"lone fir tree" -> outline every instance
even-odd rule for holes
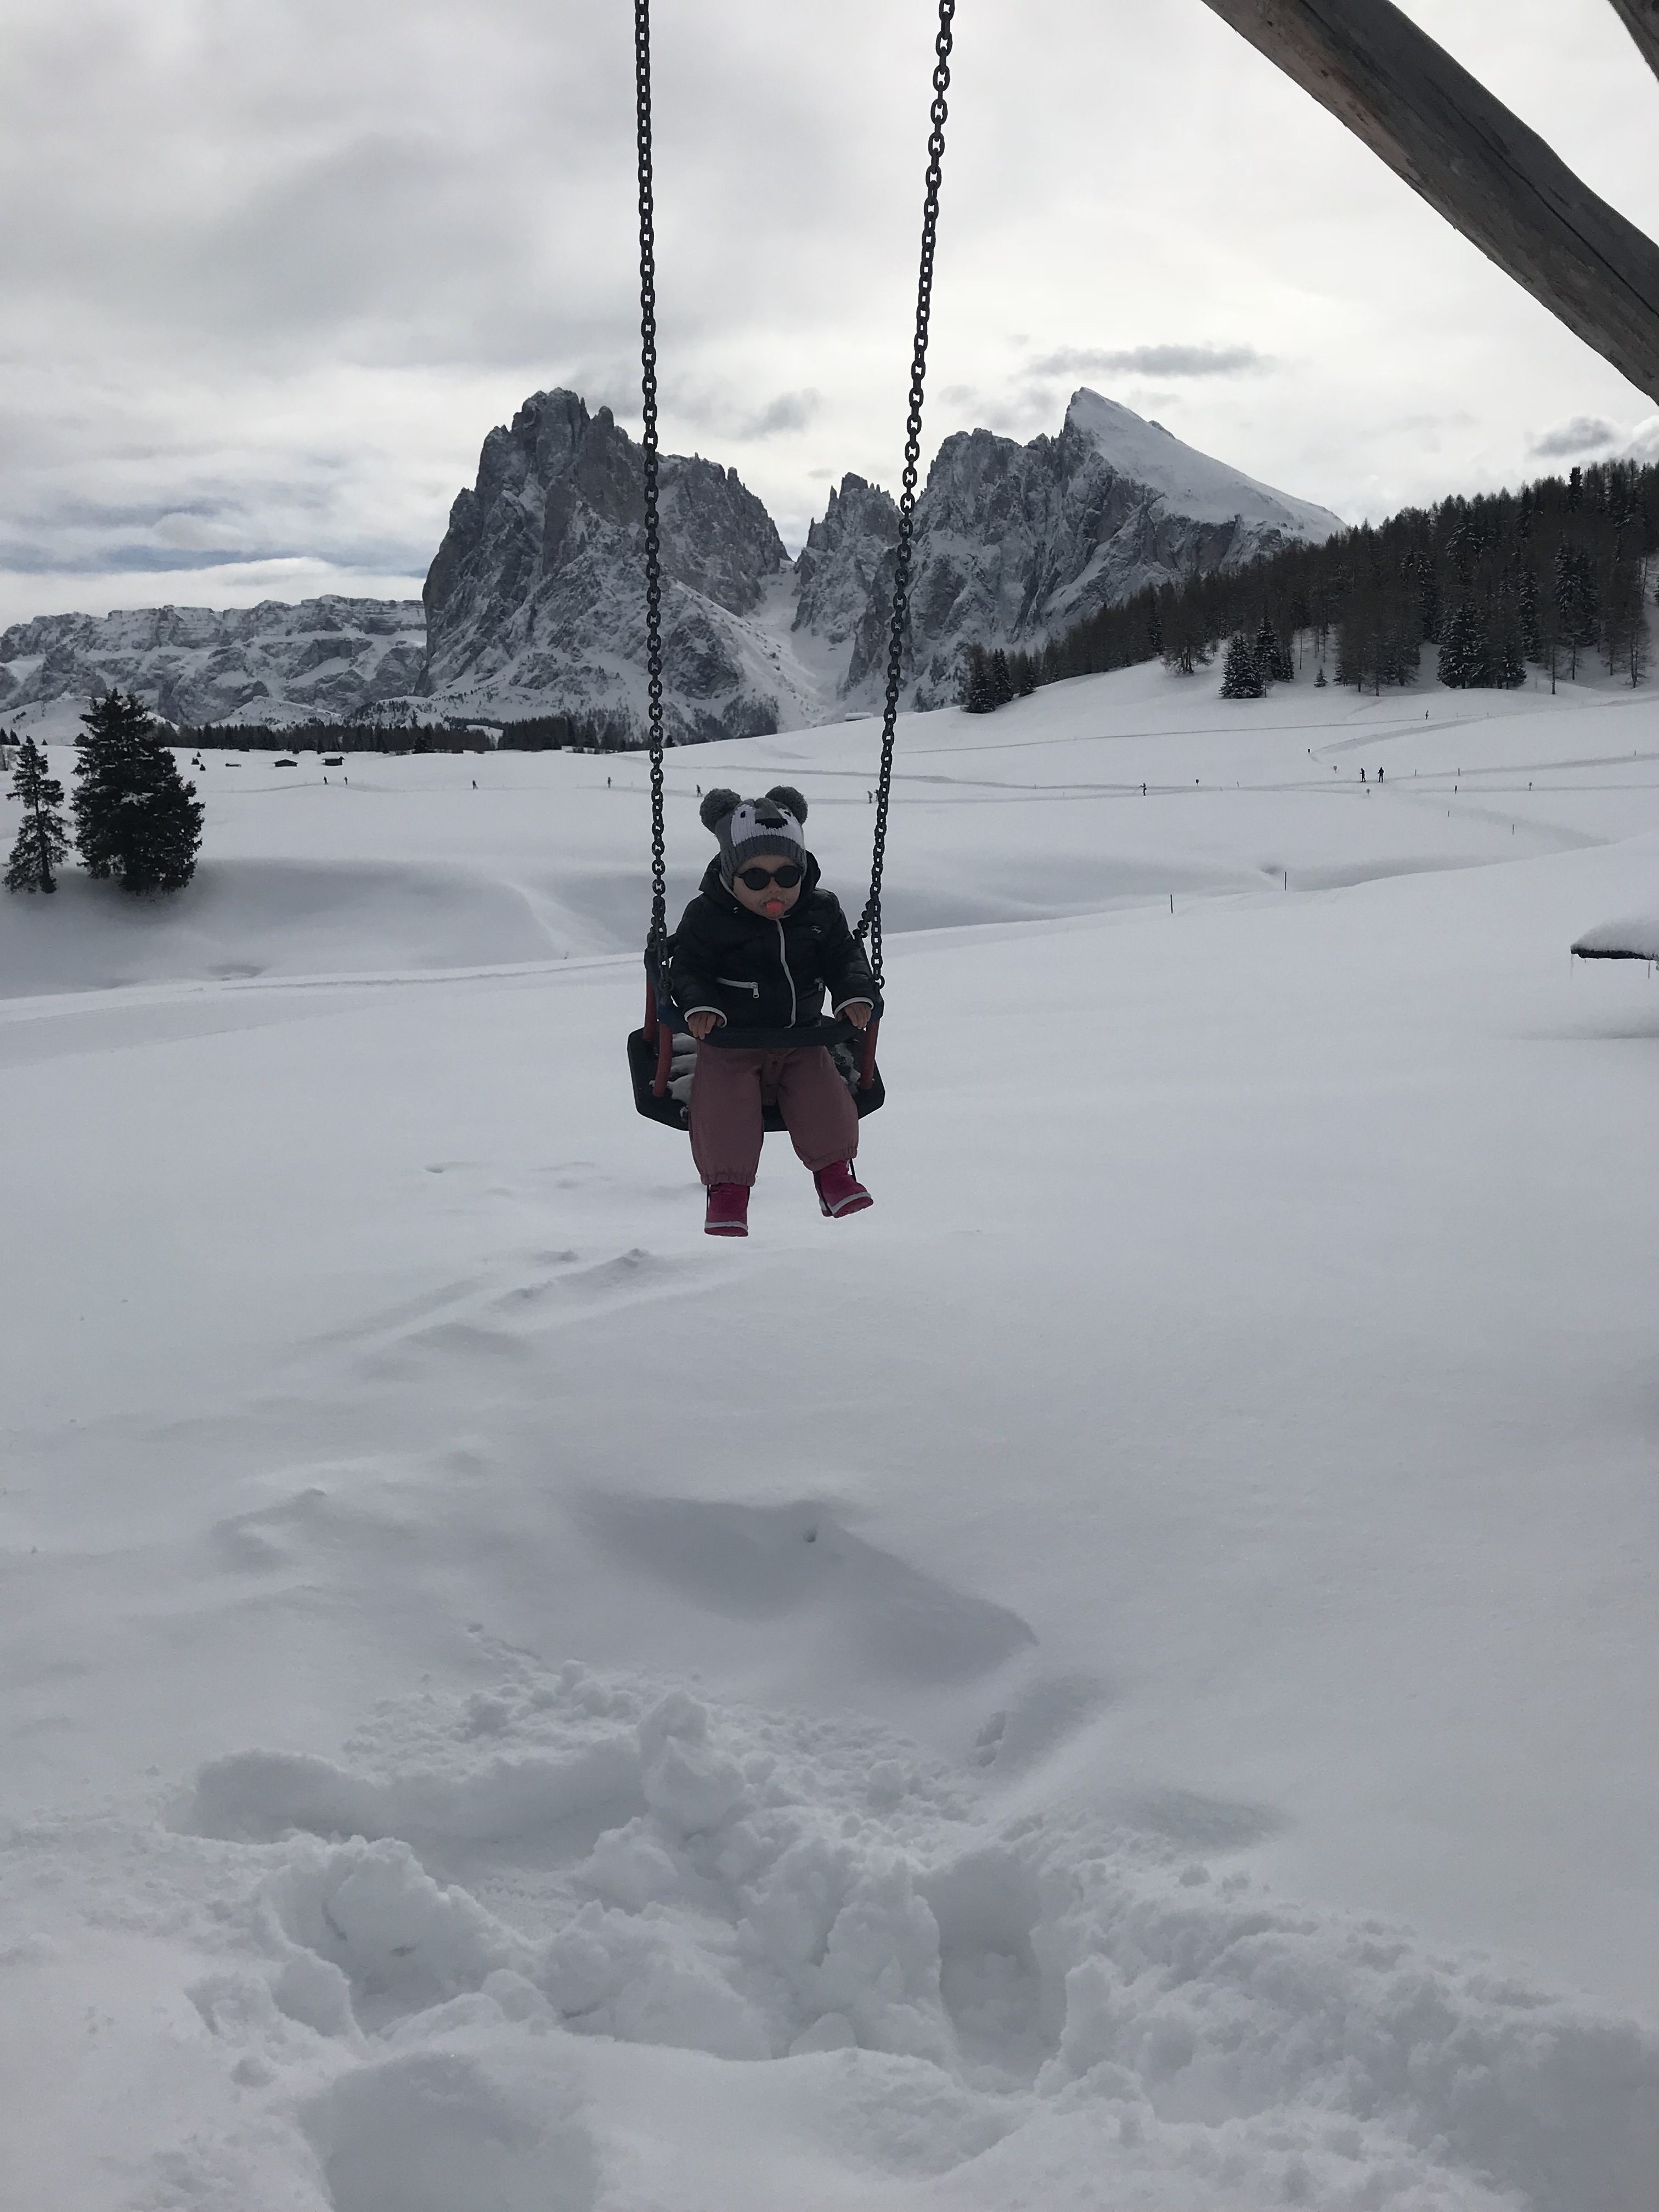
[[[7,891],[54,893],[57,887],[55,872],[68,853],[68,839],[62,815],[64,795],[61,783],[51,775],[46,752],[30,736],[22,738],[10,793],[21,803],[24,813],[3,878]]]
[[[135,896],[178,891],[192,879],[199,849],[204,810],[179,775],[176,762],[149,712],[137,697],[112,690],[83,715],[73,804],[77,850],[89,874],[114,880]]]
[[[1235,633],[1228,643],[1220,696],[1230,699],[1261,698],[1266,696],[1267,685],[1260,655],[1255,645],[1242,631]]]

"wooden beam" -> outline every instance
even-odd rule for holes
[[[1206,0],[1208,5],[1349,127],[1438,212],[1635,385],[1659,402],[1659,246],[1586,186],[1539,137],[1389,0]],[[1644,50],[1659,49],[1659,0],[1614,0]]]
[[[1612,4],[1626,24],[1638,46],[1656,73],[1659,75],[1659,0],[1611,0]]]

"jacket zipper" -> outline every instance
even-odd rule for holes
[[[788,966],[782,921],[779,920],[775,924],[779,939],[780,958],[789,989],[790,998],[790,1010],[789,1026],[795,1026],[798,1017],[798,1000],[792,973]]]

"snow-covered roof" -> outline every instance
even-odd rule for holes
[[[1659,961],[1659,917],[1650,916],[1619,921],[1600,925],[1586,932],[1571,946],[1572,954],[1582,958],[1625,958]]]

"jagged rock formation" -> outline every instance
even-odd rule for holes
[[[507,428],[494,429],[483,444],[476,487],[459,495],[425,586],[429,651],[422,691],[485,714],[534,713],[556,700],[561,711],[621,713],[644,720],[646,617],[643,578],[643,472],[641,451],[603,408],[592,417],[577,395],[561,391],[532,395]],[[741,620],[759,607],[769,581],[787,570],[788,556],[765,508],[731,471],[703,459],[663,455],[660,465],[665,702],[668,730],[676,740],[758,734],[778,727],[779,703],[758,635]]]
[[[74,702],[112,683],[135,690],[171,720],[501,720],[544,713],[600,714],[644,725],[646,691],[641,452],[603,408],[592,416],[576,395],[538,393],[484,441],[476,486],[460,492],[426,582],[423,605],[331,598],[227,613],[181,608],[37,619],[0,635],[0,715]],[[1319,542],[1343,526],[1328,511],[1285,496],[1199,453],[1126,409],[1084,389],[1073,396],[1060,433],[1024,444],[979,429],[945,439],[917,507],[906,703],[935,705],[953,697],[962,646],[1033,646],[1139,588],[1247,562],[1297,540]],[[875,703],[886,669],[898,510],[888,493],[849,473],[835,489],[793,568],[766,509],[731,471],[707,459],[664,455],[660,471],[666,723],[674,742],[755,734],[822,721]]]
[[[425,660],[425,627],[420,603],[325,596],[295,605],[271,602],[230,611],[176,606],[115,612],[101,618],[76,614],[39,617],[0,632],[0,716],[68,698],[78,702],[112,686],[136,692],[168,720],[198,724],[234,718],[257,721],[269,711],[282,719],[347,720],[414,690]]]
[[[885,558],[896,544],[899,525],[898,506],[887,493],[851,472],[830,493],[824,519],[810,526],[806,542],[794,565],[797,599],[793,628],[809,631],[831,645],[844,645],[854,635],[868,611]],[[889,566],[888,599],[890,606],[891,586]]]
[[[1332,512],[1285,496],[1202,454],[1123,407],[1084,388],[1073,396],[1059,437],[1040,436],[1025,446],[982,429],[951,436],[940,446],[916,510],[907,698],[927,707],[954,697],[960,648],[969,642],[1030,647],[1147,586],[1243,564],[1294,541],[1321,542],[1345,526]],[[894,561],[887,549],[874,566],[866,605],[854,629],[843,696],[869,700],[885,675]]]

